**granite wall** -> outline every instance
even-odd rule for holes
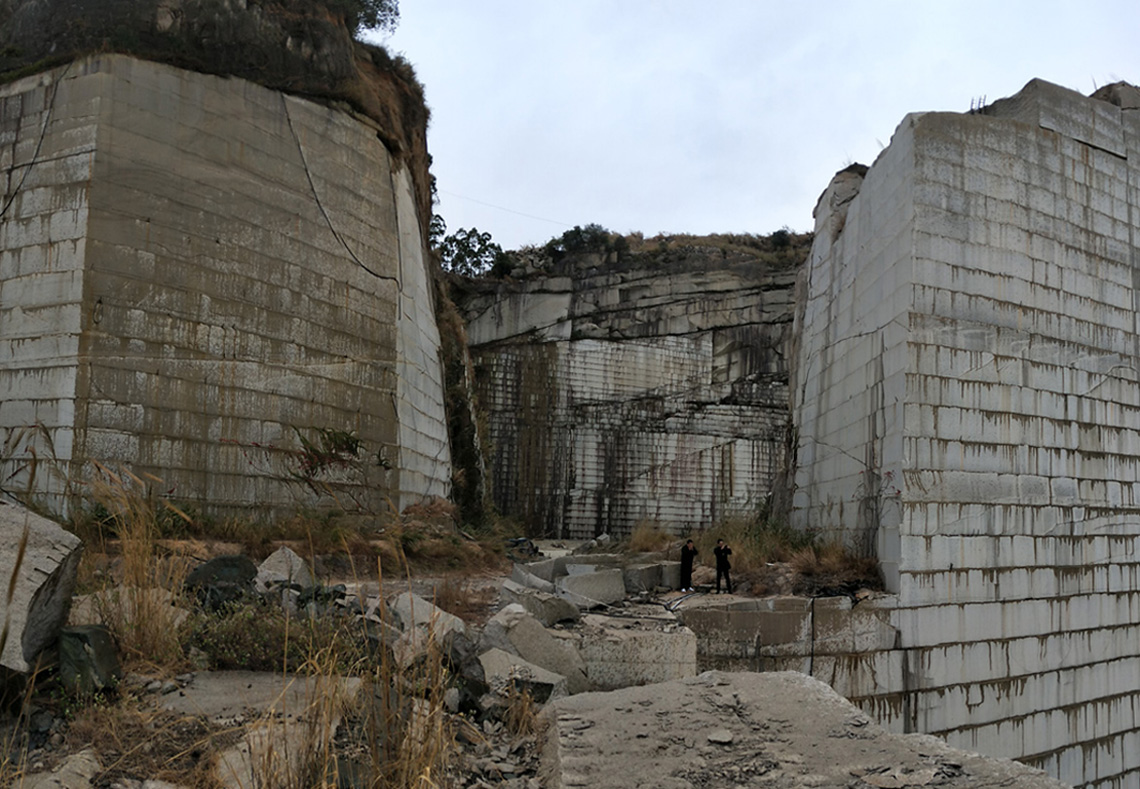
[[[335,503],[379,509],[449,492],[450,465],[431,285],[411,176],[381,141],[376,122],[234,78],[208,76],[117,54],[89,58],[0,87],[0,166],[5,186],[0,228],[0,433],[5,487],[44,493],[61,506],[69,485],[90,475],[93,461],[156,475],[168,495],[225,512]],[[360,438],[360,453],[333,452],[322,464],[304,444],[323,451],[349,432]]]
[[[1140,92],[1122,85],[1093,99],[1036,79],[1015,96],[972,114],[932,113],[907,116],[870,171],[842,172],[826,190],[816,210],[816,242],[803,277],[797,324],[801,345],[793,375],[793,420],[797,428],[795,515],[800,526],[819,527],[880,558],[895,607],[889,620],[898,633],[897,649],[865,656],[867,676],[847,689],[855,701],[897,729],[942,734],[955,746],[1025,761],[1078,786],[1134,786],[1140,774],[1138,567],[1140,524],[1140,329],[1136,226],[1140,161]]]
[[[787,346],[792,317],[793,268],[768,266],[747,258],[697,252],[683,263],[664,266],[601,261],[598,255],[578,259],[570,269],[484,284],[463,300],[479,399],[488,416],[487,429],[494,500],[500,512],[518,519],[536,534],[577,538],[628,533],[642,520],[679,533],[732,516],[753,516],[765,503],[784,464],[787,417]]]

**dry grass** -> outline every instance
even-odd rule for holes
[[[109,628],[125,657],[125,663],[165,667],[175,667],[182,659],[178,628],[185,613],[180,606],[185,567],[181,562],[163,560],[157,549],[158,532],[155,503],[144,480],[128,471],[117,473],[97,464],[97,475],[90,484],[91,497],[108,513],[108,526],[117,535],[121,552],[120,578],[113,580],[106,577],[103,587],[95,592],[95,603],[104,624]],[[163,505],[177,514],[181,512],[165,501]],[[154,477],[149,482],[161,482]]]
[[[881,580],[877,562],[874,558],[854,556],[840,543],[833,542],[825,544],[809,546],[799,550],[791,558],[789,563],[798,575],[795,590],[798,594],[813,595],[841,593],[852,591],[858,588],[881,588]]]
[[[449,574],[434,588],[434,604],[445,611],[469,621],[486,621],[498,596],[497,586],[477,586],[469,575]]]
[[[515,737],[523,737],[536,734],[538,730],[538,708],[529,689],[519,689],[516,683],[511,683],[507,691],[507,704],[503,719],[504,724]]]
[[[653,552],[665,550],[675,542],[675,538],[662,530],[657,524],[647,521],[637,523],[629,538],[629,550],[633,552]]]
[[[142,776],[172,782],[190,789],[220,789],[220,784],[214,775],[214,738],[225,733],[215,730],[202,719],[158,712],[140,705],[137,699],[124,693],[115,703],[91,705],[80,711],[70,724],[67,735],[67,747],[75,752],[90,747],[97,753],[104,768],[99,777],[99,785],[109,785],[119,780]]]
[[[713,550],[718,539],[723,539],[732,550],[731,562],[734,576],[760,570],[769,562],[782,562],[790,560],[796,552],[814,545],[814,536],[771,521],[739,518],[724,521],[693,537],[702,561],[710,565],[714,563]]]
[[[718,539],[723,539],[731,550],[732,577],[737,588],[767,589],[772,564],[785,563],[795,572],[792,588],[784,591],[809,595],[843,593],[858,588],[882,588],[876,559],[856,556],[839,543],[820,544],[814,533],[798,531],[784,524],[762,519],[733,519],[718,524],[693,537],[702,563],[712,566],[714,562],[713,550]]]

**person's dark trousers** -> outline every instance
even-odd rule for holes
[[[732,586],[730,578],[729,569],[725,568],[721,568],[717,567],[716,586],[716,592],[720,593],[721,576],[724,576],[726,593],[732,594]]]

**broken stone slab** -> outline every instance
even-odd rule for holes
[[[539,579],[548,583],[552,583],[556,577],[565,573],[565,558],[549,559],[523,564],[517,563],[513,566],[521,572]],[[524,583],[524,581],[515,578],[516,582]]]
[[[0,665],[21,673],[30,672],[40,652],[56,640],[60,629],[66,622],[82,547],[81,540],[54,522],[16,503],[0,498],[0,585],[5,591],[0,597],[0,631],[7,634],[0,646]]]
[[[524,608],[542,624],[548,627],[559,622],[568,621],[577,621],[581,615],[580,610],[571,602],[558,596],[521,585],[510,580],[504,580],[501,589],[501,597],[508,604],[519,604]]]
[[[405,631],[417,626],[427,626],[442,633],[453,632],[466,632],[466,627],[462,619],[447,612],[421,597],[411,592],[404,592],[389,600],[389,609],[399,627]]]
[[[303,589],[313,587],[316,582],[307,562],[298,554],[287,546],[282,546],[268,557],[259,565],[255,579],[255,587],[258,592],[264,592],[276,585],[295,585]]]
[[[661,585],[661,566],[656,563],[646,563],[627,566],[623,570],[623,580],[627,594],[635,594],[641,592],[654,590]]]
[[[551,581],[547,580],[536,574],[530,572],[526,569],[533,565],[521,565],[516,563],[513,567],[511,576],[511,580],[518,584],[544,592],[549,593],[554,593],[555,589],[554,585]]]
[[[403,631],[393,648],[397,661],[405,667],[425,655],[431,642],[440,649],[447,660],[455,666],[461,665],[474,654],[474,648],[463,620],[441,609],[414,593],[406,592],[395,597],[389,604],[392,615]]]
[[[72,691],[88,697],[99,691],[115,687],[123,675],[114,641],[109,630],[103,625],[82,625],[62,628],[59,637],[59,669],[61,682]]]
[[[487,683],[494,691],[501,692],[512,685],[520,691],[529,691],[533,699],[540,703],[567,695],[567,681],[565,677],[531,663],[516,655],[498,648],[493,648],[479,655]]]
[[[515,654],[532,663],[567,678],[567,691],[572,694],[591,690],[591,684],[586,672],[586,665],[571,641],[560,637],[546,628],[520,605],[513,604],[505,607],[489,620],[483,631],[479,646],[479,653],[496,648]]]
[[[89,748],[65,757],[52,771],[32,774],[27,776],[16,785],[22,789],[90,789],[97,775],[103,770],[97,755],[93,749]]]
[[[556,584],[557,594],[581,608],[590,608],[614,604],[625,599],[626,593],[622,569],[615,568],[585,574],[561,577]]]

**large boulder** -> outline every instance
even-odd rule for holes
[[[61,628],[66,622],[82,547],[81,540],[54,522],[10,501],[0,498],[0,585],[4,590],[0,600],[0,665],[25,674],[32,669],[37,655],[46,647],[55,641]]]
[[[555,635],[552,631],[546,629],[520,605],[514,604],[505,607],[488,622],[483,631],[479,647],[481,653],[494,648],[498,648],[521,657],[531,663],[560,675],[566,678],[568,693],[580,693],[591,689],[584,662],[572,643]]]

